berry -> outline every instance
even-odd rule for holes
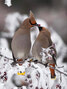
[[[29,74],[28,73],[27,78],[31,78],[31,75]]]
[[[5,75],[8,73],[4,72],[4,76]]]
[[[38,89],[38,87],[34,88],[37,89]]]
[[[42,87],[39,89],[44,89]]]
[[[29,80],[30,85],[32,82],[32,80]]]
[[[30,85],[31,89],[33,86],[34,85]]]

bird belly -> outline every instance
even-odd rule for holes
[[[17,38],[15,39],[17,40],[13,40],[12,45],[12,50],[15,58],[20,59],[20,58],[24,59],[28,58],[28,57],[30,50],[31,46],[30,37],[26,36],[21,36]]]
[[[17,58],[19,58],[19,59],[24,57],[24,52],[18,52],[17,54]]]
[[[32,53],[33,57],[39,61],[41,61],[42,56],[40,54],[42,49],[41,48],[41,44],[40,46],[37,42],[34,46],[33,44]]]

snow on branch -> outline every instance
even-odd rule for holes
[[[14,67],[11,66],[12,60],[10,60],[6,57],[5,59],[3,56],[2,54],[0,57],[0,86],[2,83],[4,84],[1,86],[0,87],[0,89],[2,89],[2,86],[4,85],[5,87],[5,89],[9,89],[10,86],[10,89],[15,89],[15,86],[16,88],[17,89],[18,89],[17,87],[21,87],[19,89],[22,89],[22,88],[25,89],[48,89],[46,88],[51,89],[56,89],[56,87],[63,87],[59,89],[66,89],[66,83],[65,76],[63,75],[60,76],[60,74],[61,74],[65,72],[63,71],[62,73],[60,72],[59,74],[59,70],[57,73],[56,71],[56,80],[51,80],[50,76],[49,67],[54,68],[50,66],[46,67],[45,68],[44,64],[37,62],[37,65],[34,61],[32,62],[28,62],[29,60],[29,58],[27,62],[27,59],[23,64],[23,66],[19,66],[17,63]],[[19,72],[20,74],[22,73],[23,75],[18,75],[17,73]],[[22,87],[25,86],[24,88]],[[61,78],[61,82],[60,80]]]
[[[67,76],[67,74],[55,68],[50,65],[46,65],[48,66],[47,67],[54,69],[60,73],[66,76]],[[30,58],[27,62],[33,62],[37,64],[38,63],[42,64],[42,65],[46,66],[43,62],[36,61],[34,60],[30,61]],[[13,60],[12,61],[14,60],[11,58],[9,58],[1,54],[0,55],[0,56],[9,60]],[[25,61],[21,62],[16,62],[16,64],[19,63],[24,63]],[[63,68],[65,66],[60,67],[56,66],[59,68]]]
[[[5,0],[5,4],[9,7],[12,5],[11,2],[11,0]]]

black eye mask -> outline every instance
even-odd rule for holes
[[[29,20],[30,24],[32,25],[38,26],[37,25],[37,23],[33,24],[31,22],[31,20]]]

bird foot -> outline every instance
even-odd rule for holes
[[[38,60],[34,60],[34,64],[35,62],[37,65]]]

